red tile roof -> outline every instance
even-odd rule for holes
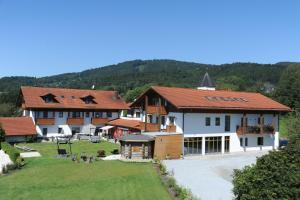
[[[5,131],[6,136],[17,136],[36,135],[37,133],[37,132],[34,124],[32,118],[28,117],[0,117],[0,123],[2,127]]]
[[[79,89],[54,88],[30,87],[21,87],[21,96],[23,96],[24,102],[24,108],[45,108],[68,109],[108,109],[112,110],[125,109],[130,109],[126,104],[120,97],[116,91],[87,90]],[[56,103],[46,103],[41,97],[46,95],[51,94],[55,96]],[[87,104],[81,99],[88,96],[94,97],[95,104]]]
[[[148,90],[153,90],[164,98],[176,107],[180,109],[199,109],[230,110],[253,110],[276,111],[280,111],[287,112],[292,110],[290,108],[271,99],[259,93],[245,92],[228,91],[220,90],[212,91],[214,90],[202,90],[186,88],[165,87],[153,86]],[[140,96],[136,102],[142,97],[145,93]]]
[[[128,128],[139,129],[140,131],[140,124],[139,126],[140,121],[136,120],[122,119],[117,119],[110,121],[106,124],[110,125],[115,126],[127,127]]]

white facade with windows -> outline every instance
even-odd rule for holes
[[[194,113],[170,112],[166,115],[161,117],[165,119],[161,121],[161,128],[162,130],[167,126],[171,124],[176,126],[176,132],[184,135],[183,153],[186,155],[200,154],[204,155],[210,153],[222,153],[257,150],[277,149],[279,145],[279,137],[278,114],[246,114],[247,118],[247,126],[258,126],[260,118],[263,117],[264,119],[263,125],[274,126],[274,133],[257,133],[259,134],[252,133],[239,135],[237,132],[237,127],[241,125],[241,120],[244,114],[232,113]],[[158,115],[152,114],[148,114],[147,119],[148,123],[158,123]],[[142,121],[146,120],[144,111],[142,114]]]
[[[48,111],[50,110],[41,111],[23,110],[23,116],[31,116],[36,126],[37,132],[39,136],[48,137],[66,136],[70,135],[81,134],[89,134],[94,135],[97,129],[105,126],[105,124],[95,125],[91,123],[93,117],[96,118],[102,118],[106,119],[111,120],[119,118],[119,112],[106,112],[98,111],[100,112],[82,111]],[[79,118],[83,118],[83,125],[68,125],[67,122],[68,117]],[[54,125],[41,125],[37,124],[37,119],[50,119],[54,121]]]

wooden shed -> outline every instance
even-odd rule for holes
[[[137,135],[125,135],[120,138],[121,150],[120,150],[122,158],[133,159],[144,159],[153,158],[154,141],[154,137],[139,134]]]

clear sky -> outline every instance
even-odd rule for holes
[[[79,1],[75,0],[18,0],[0,0],[0,77],[16,75],[44,76],[67,72],[74,72],[135,59],[172,59],[214,64],[241,62],[275,63],[279,61],[300,61],[300,1],[280,0],[151,0],[118,0]]]

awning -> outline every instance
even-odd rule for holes
[[[115,126],[105,126],[100,128],[102,130],[108,130],[114,127]]]

